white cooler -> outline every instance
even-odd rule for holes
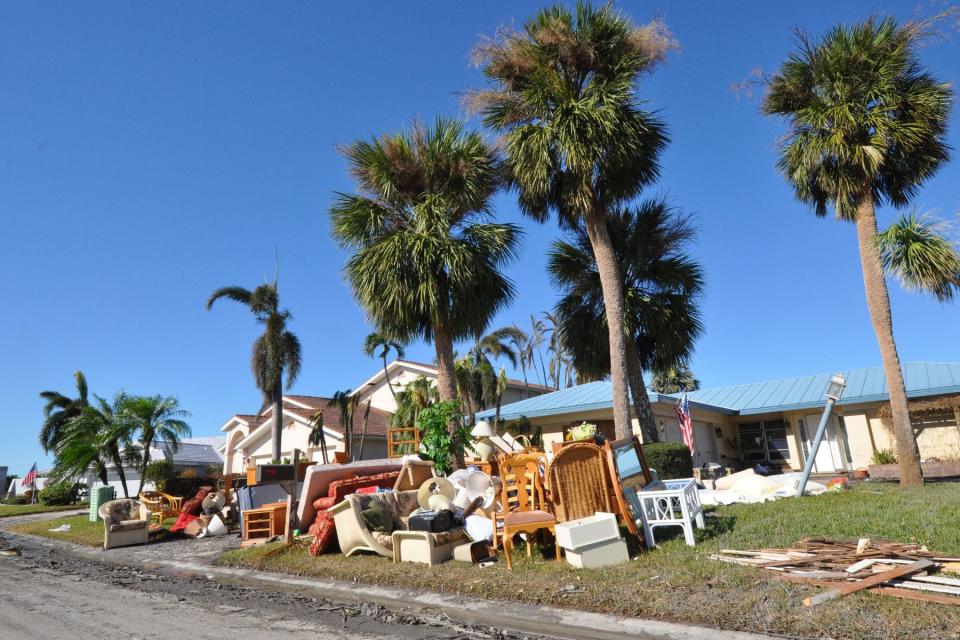
[[[599,568],[623,563],[629,561],[629,557],[626,543],[623,539],[619,539],[605,541],[582,547],[576,550],[567,550],[565,554],[568,562],[573,566],[579,568]]]

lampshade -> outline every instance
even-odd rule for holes
[[[484,420],[479,420],[471,431],[471,436],[475,438],[488,438],[496,435],[496,433],[488,422]]]

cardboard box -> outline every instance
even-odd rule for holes
[[[568,563],[577,568],[596,568],[614,565],[630,561],[626,543],[623,539],[617,539],[600,542],[586,547],[582,547],[575,551],[567,550],[565,554]]]
[[[563,523],[556,524],[556,537],[558,545],[568,550],[575,550],[602,542],[619,539],[620,533],[615,514],[604,512],[597,512],[595,515]]]

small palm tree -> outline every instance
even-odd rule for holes
[[[928,292],[940,301],[949,301],[960,294],[960,258],[956,245],[947,235],[950,230],[947,224],[928,215],[918,216],[915,212],[904,216],[881,233],[878,238],[882,263],[887,272],[896,276],[906,289]]]
[[[352,460],[353,452],[353,438],[354,416],[358,403],[359,397],[351,394],[351,389],[340,391],[336,391],[328,402],[328,406],[337,408],[340,416],[340,425],[344,433],[344,442],[348,460]]]
[[[364,353],[369,357],[373,357],[376,355],[382,359],[382,364],[386,382],[395,402],[396,400],[396,393],[390,378],[387,365],[387,358],[391,350],[396,354],[396,357],[401,359],[405,357],[405,347],[402,343],[390,339],[379,332],[372,332],[365,337],[364,348]]]
[[[521,211],[541,222],[554,212],[562,228],[585,225],[601,277],[609,334],[615,429],[619,438],[631,434],[622,285],[605,221],[611,207],[630,200],[659,176],[658,156],[667,142],[664,125],[652,114],[641,109],[636,90],[638,76],[653,69],[676,44],[661,21],[638,28],[609,4],[596,8],[582,1],[573,12],[560,4],[542,10],[518,32],[505,31],[502,37],[481,42],[476,55],[492,88],[472,94],[472,106],[482,113],[485,125],[504,133],[509,176],[519,195]]]
[[[900,359],[894,337],[889,297],[878,239],[876,207],[888,203],[900,208],[908,204],[925,180],[934,174],[948,159],[946,126],[952,103],[951,86],[935,79],[918,61],[917,48],[924,31],[923,25],[909,24],[900,28],[892,18],[833,28],[816,44],[800,33],[800,46],[770,79],[763,107],[765,114],[785,116],[790,130],[781,145],[778,167],[792,185],[799,200],[812,206],[817,216],[824,217],[832,203],[838,219],[855,223],[869,315],[878,341],[891,404],[893,425],[902,485],[917,485],[923,482],[918,449],[909,414]]]
[[[181,408],[176,397],[158,395],[153,396],[135,396],[126,398],[122,406],[123,411],[134,418],[139,432],[139,441],[141,456],[139,472],[142,489],[147,467],[151,460],[151,445],[157,441],[163,441],[172,453],[179,450],[182,439],[191,435],[191,428],[185,419],[191,416],[189,412]]]
[[[438,401],[439,397],[438,391],[432,380],[424,376],[420,376],[406,385],[403,390],[397,392],[397,410],[390,418],[390,426],[395,427],[410,427],[416,424],[419,415],[422,410]]]
[[[671,394],[696,391],[700,388],[700,381],[696,378],[691,370],[686,365],[678,365],[678,366],[655,372],[652,378],[651,385],[651,389],[658,393]]]
[[[45,452],[53,451],[62,436],[65,425],[72,418],[80,414],[84,408],[89,406],[87,381],[82,371],[76,371],[74,375],[77,393],[76,397],[72,398],[55,391],[42,391],[39,396],[45,401],[44,408],[44,419],[39,438],[42,447]]]
[[[515,353],[521,369],[525,387],[529,389],[529,383],[527,375],[527,368],[533,365],[533,344],[530,336],[517,325],[513,323],[508,339],[510,347]]]
[[[534,362],[534,369],[537,374],[538,382],[543,386],[548,386],[548,381],[542,353],[542,346],[545,340],[546,328],[546,324],[532,313],[530,317],[531,323],[530,344],[530,356],[532,361],[534,360],[533,356],[535,351],[540,364],[540,370],[536,370],[536,362]]]
[[[324,430],[324,416],[322,411],[317,411],[313,416],[311,420],[311,431],[308,437],[308,444],[313,447],[320,446],[322,455],[323,463],[327,465],[330,461],[328,456],[327,445]]]
[[[620,209],[606,218],[624,291],[628,352],[628,378],[635,409],[646,441],[656,442],[659,438],[657,426],[643,381],[643,371],[668,368],[686,360],[702,330],[698,302],[703,286],[702,268],[688,254],[688,244],[696,235],[690,219],[670,207],[661,198],[642,202],[638,207]],[[568,241],[555,241],[548,256],[548,272],[562,296],[556,307],[557,323],[565,345],[571,351],[576,370],[588,379],[601,379],[611,371],[601,281],[586,232],[580,228]]]
[[[281,460],[282,418],[282,399],[284,376],[288,390],[297,379],[301,366],[301,347],[297,336],[288,329],[287,324],[292,317],[289,311],[279,309],[277,284],[276,280],[271,284],[264,284],[251,291],[237,286],[224,287],[213,292],[206,304],[208,311],[219,298],[231,299],[248,307],[258,323],[264,325],[264,332],[254,343],[251,361],[251,366],[256,384],[266,401],[271,403],[273,408],[272,443],[273,460]]]
[[[478,133],[467,132],[459,121],[438,119],[431,129],[415,123],[411,131],[353,143],[342,150],[358,183],[358,194],[338,194],[331,210],[333,235],[341,246],[353,252],[344,269],[356,297],[380,332],[405,342],[418,336],[434,343],[438,365],[438,387],[441,400],[455,400],[457,393],[454,372],[454,341],[480,334],[495,314],[510,303],[515,292],[512,284],[500,269],[515,256],[521,231],[516,225],[496,223],[492,221],[491,198],[500,185],[499,158]]]

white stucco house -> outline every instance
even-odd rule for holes
[[[400,359],[388,363],[386,373],[382,367],[366,380],[355,387],[352,394],[358,398],[358,409],[354,418],[354,457],[365,459],[382,458],[386,456],[386,434],[390,419],[397,407],[388,383],[393,385],[394,391],[400,391],[414,380],[424,377],[435,382],[438,374],[437,366]],[[345,437],[341,427],[339,410],[329,405],[330,399],[322,396],[296,395],[283,395],[283,426],[281,438],[281,457],[291,457],[294,449],[298,449],[311,461],[322,462],[322,449],[309,443],[313,417],[319,412],[323,412],[325,441],[329,455],[345,451]],[[240,473],[251,464],[262,464],[272,459],[272,441],[271,437],[273,408],[265,405],[258,414],[235,414],[219,430],[225,434],[226,440],[220,451],[224,459],[224,473]],[[511,379],[503,397],[503,404],[517,402],[550,391],[544,387]],[[368,400],[370,405],[362,454],[359,449],[364,414]]]

